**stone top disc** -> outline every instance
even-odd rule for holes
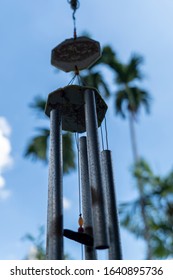
[[[62,120],[62,130],[66,131],[82,133],[86,131],[85,116],[85,100],[84,96],[85,94],[85,90],[88,89],[95,92],[95,96],[96,108],[97,114],[98,126],[100,126],[105,116],[107,110],[107,106],[105,102],[100,95],[96,89],[91,87],[86,87],[75,85],[71,85],[63,88],[60,88],[49,94],[48,97],[46,106],[45,111],[46,115],[49,116],[52,109],[58,108],[61,112]]]
[[[88,68],[98,60],[101,56],[101,51],[99,42],[96,41],[86,37],[77,37],[76,39],[72,38],[73,39],[68,39],[64,41],[53,49],[52,51],[51,58],[51,64],[56,67],[66,72],[75,71],[77,70],[75,69],[82,70]]]

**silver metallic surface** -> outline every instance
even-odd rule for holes
[[[92,236],[93,236],[93,231],[92,212],[91,189],[90,187],[89,176],[88,164],[87,145],[87,141],[85,136],[83,136],[79,138],[79,150],[80,170],[81,185],[82,191],[82,205],[84,224],[84,232]],[[85,246],[85,259],[88,260],[96,260],[96,251],[94,247]]]
[[[122,260],[121,242],[120,238],[119,225],[117,209],[116,201],[115,188],[113,171],[111,151],[109,150],[105,150],[101,152],[102,171],[102,175],[104,186],[105,196],[107,199],[107,215],[109,231],[110,238],[109,259],[110,260]]]
[[[47,225],[47,249],[46,247],[47,255],[47,260],[59,260],[63,259],[63,201],[62,178],[63,171],[62,156],[62,144],[61,121],[61,117],[59,109],[52,109],[50,115],[50,154],[49,173],[48,196],[48,202]]]
[[[89,165],[89,169],[91,189],[92,199],[93,218],[94,238],[94,245],[96,249],[105,249],[109,247],[108,236],[108,230],[106,226],[106,217],[104,201],[103,185],[102,180],[101,171],[100,150],[99,146],[98,129],[98,124],[96,115],[96,111],[95,98],[94,91],[86,89],[85,94],[85,116],[87,136],[88,157]]]

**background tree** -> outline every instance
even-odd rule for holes
[[[150,232],[150,239],[151,259],[158,259],[173,258],[173,240],[172,236],[173,222],[173,170],[165,176],[155,175],[149,165],[146,161],[142,159],[132,167],[132,174],[135,179],[136,177],[136,183],[139,179],[142,183],[143,189],[143,201],[145,205],[145,213],[147,220]],[[145,226],[142,215],[141,208],[141,202],[139,197],[133,201],[121,204],[120,209],[121,220],[121,224],[138,238],[145,240]]]
[[[120,115],[123,119],[124,118],[128,117],[129,121],[130,128],[130,132],[132,147],[133,157],[135,164],[140,158],[138,152],[135,132],[135,128],[134,124],[136,120],[142,106],[145,108],[147,113],[149,113],[150,103],[151,99],[148,92],[135,85],[136,80],[141,80],[142,76],[141,72],[139,67],[142,62],[142,58],[135,55],[130,60],[128,64],[124,64],[118,63],[115,66],[114,70],[116,73],[116,82],[119,88],[115,94],[115,105],[116,113]]]
[[[29,260],[34,260],[32,259],[39,260],[46,260],[46,256],[45,239],[45,230],[44,226],[40,226],[38,230],[38,234],[39,235],[35,236],[29,233],[25,235],[22,239],[24,241],[28,241],[31,243],[31,247],[30,250],[24,258],[24,259]],[[69,255],[67,254],[64,255],[64,260],[65,260],[69,259]]]
[[[134,56],[130,59],[129,63],[125,64],[117,63],[114,67],[110,66],[116,73],[116,81],[120,88],[116,93],[115,104],[116,113],[121,115],[124,119],[128,115],[129,120],[130,132],[132,148],[134,163],[137,164],[140,159],[138,152],[136,139],[134,122],[139,112],[142,105],[144,106],[147,112],[149,112],[149,107],[151,98],[148,92],[136,86],[135,83],[136,80],[140,80],[142,77],[139,67],[142,61],[142,58],[138,56]],[[146,211],[146,206],[144,198],[143,181],[139,178],[137,178],[137,187],[139,194],[140,206],[141,214],[141,218],[143,221],[144,226],[143,230],[147,247],[147,259],[151,259],[152,257],[151,243],[150,240],[151,239],[150,232]]]

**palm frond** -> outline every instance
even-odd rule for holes
[[[76,168],[75,160],[74,143],[72,135],[72,133],[67,132],[63,134],[63,163],[64,161],[63,169],[64,173],[68,173]]]
[[[39,135],[36,136],[31,139],[27,146],[26,150],[24,154],[25,157],[29,157],[34,160],[40,160],[46,163],[47,163],[47,152],[48,148],[47,145],[48,139],[50,132],[47,128],[39,128]]]
[[[128,99],[127,92],[124,90],[121,90],[117,91],[115,99],[115,104],[116,114],[120,114],[124,119],[126,116],[127,109]]]
[[[128,79],[128,82],[134,81],[136,79],[140,79],[138,80],[142,79],[142,74],[139,68],[139,67],[143,61],[143,58],[142,57],[137,55],[133,55],[130,60],[128,64],[126,66],[126,71]]]
[[[89,71],[88,75],[82,76],[81,75],[82,80],[85,85],[93,87],[99,90],[100,94],[105,97],[109,97],[110,95],[110,91],[108,86],[101,73],[102,72],[96,71],[98,72]]]
[[[142,104],[146,110],[147,114],[149,111],[150,105],[150,101],[151,99],[149,93],[137,87],[128,87],[127,89],[121,90],[117,92],[116,97],[115,105],[116,109],[116,112],[121,114],[122,117],[125,117],[125,113],[127,109],[128,110],[135,115],[139,110]]]
[[[39,128],[39,135],[33,137],[30,141],[26,149],[24,156],[32,159],[33,160],[39,160],[45,163],[49,162],[48,161],[48,138],[50,133],[49,129],[43,128]],[[68,173],[76,167],[75,162],[75,154],[73,145],[73,141],[72,134],[67,132],[63,134],[63,160],[64,164],[63,167],[63,171],[64,173]]]
[[[142,57],[135,55],[133,56],[132,56],[128,64],[120,63],[117,58],[116,61],[116,63],[114,63],[114,70],[116,73],[116,80],[115,78],[116,83],[124,85],[128,85],[129,83],[134,82],[137,78],[139,81],[143,77],[141,72],[139,68],[139,65],[142,63],[143,59]]]
[[[113,69],[115,68],[116,62],[116,54],[111,47],[112,46],[107,45],[103,47],[102,55],[101,56],[99,60],[94,64],[90,67],[90,69],[94,68],[98,65],[103,64],[112,68]]]
[[[37,113],[44,113],[46,102],[45,98],[42,97],[38,95],[38,96],[35,97],[33,101],[30,105],[30,108],[34,109]]]

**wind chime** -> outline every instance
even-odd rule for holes
[[[100,43],[86,37],[77,37],[75,13],[80,3],[76,0],[72,0],[67,2],[69,2],[73,11],[74,31],[74,35],[72,39],[67,39],[53,49],[51,56],[51,64],[56,67],[66,72],[74,71],[75,75],[71,82],[68,86],[56,90],[50,93],[48,97],[45,111],[46,115],[50,117],[50,153],[49,172],[48,195],[47,230],[47,242],[46,251],[48,260],[59,260],[63,259],[63,237],[71,239],[85,245],[85,259],[97,259],[96,250],[101,249],[108,249],[109,255],[109,259],[122,259],[119,229],[112,162],[111,156],[111,152],[108,148],[108,138],[106,133],[107,148],[100,152],[98,129],[105,118],[105,128],[106,124],[105,114],[107,110],[107,106],[97,89],[83,84],[80,76],[79,71],[88,68],[101,57]],[[79,196],[80,210],[78,223],[79,227],[76,232],[63,228],[63,169],[62,146],[62,130],[72,132],[77,136],[76,138],[78,154],[79,190],[81,189]],[[79,80],[79,85],[71,84],[77,76]],[[86,132],[86,136],[78,136]],[[103,142],[103,132],[102,135],[102,144]]]

